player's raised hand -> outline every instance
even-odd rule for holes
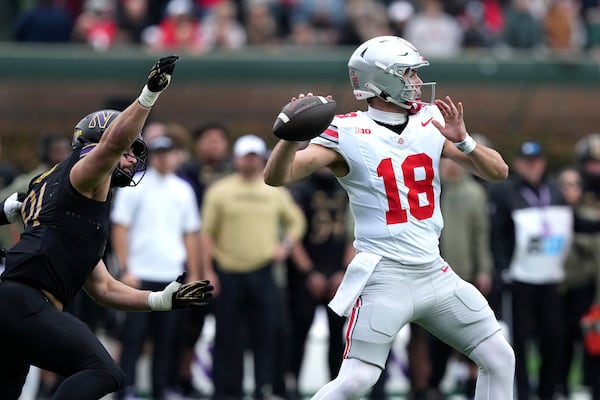
[[[150,91],[155,92],[159,92],[167,88],[170,82],[172,74],[173,74],[176,62],[179,60],[179,56],[175,55],[160,58],[152,68],[148,76],[147,85]]]
[[[160,58],[152,68],[149,73],[147,80],[147,82],[138,98],[138,102],[145,108],[150,108],[154,105],[162,91],[167,88],[171,80],[171,77],[174,71],[175,65],[179,58],[177,55],[171,55],[166,57]]]
[[[458,102],[456,106],[450,97],[446,95],[445,100],[437,99],[434,102],[440,111],[444,119],[445,124],[443,125],[434,119],[432,122],[437,129],[449,140],[454,143],[463,141],[466,137],[467,133],[463,117],[463,106],[461,102]]]

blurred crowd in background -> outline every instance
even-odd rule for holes
[[[125,45],[138,45],[151,50],[163,51],[174,50],[200,54],[218,49],[233,51],[249,47],[356,45],[372,37],[389,34],[402,36],[414,44],[427,57],[450,57],[458,55],[464,48],[532,49],[566,51],[594,49],[600,45],[600,2],[596,0],[301,0],[10,0],[3,6],[6,10],[3,23],[11,28],[6,41],[38,43],[84,43],[100,51]]]

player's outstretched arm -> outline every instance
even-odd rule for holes
[[[303,178],[315,172],[321,168],[329,166],[338,160],[337,153],[334,151],[318,145],[312,144],[300,151],[300,143],[284,140],[280,140],[276,145],[267,160],[263,174],[265,183],[271,186],[283,186]]]
[[[95,197],[97,189],[108,181],[112,172],[119,162],[122,155],[127,152],[142,130],[151,109],[160,95],[169,85],[176,63],[180,57],[177,56],[162,57],[151,69],[146,83],[139,97],[118,116],[109,126],[102,136],[100,141],[94,150],[74,166],[71,172],[71,183],[82,194]]]
[[[88,277],[84,285],[86,292],[97,302],[106,307],[126,311],[167,311],[189,307],[206,305],[212,298],[213,288],[207,280],[185,283],[185,272],[161,291],[155,292],[133,288],[115,279],[108,271],[103,261],[100,261]]]

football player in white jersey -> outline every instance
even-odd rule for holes
[[[411,322],[418,324],[471,358],[480,367],[475,399],[513,400],[514,353],[484,297],[475,287],[459,278],[441,257],[438,248],[438,238],[443,225],[439,201],[440,191],[439,162],[441,157],[447,157],[483,179],[497,181],[507,178],[508,167],[499,153],[474,141],[468,134],[463,119],[463,106],[449,98],[434,100],[434,82],[423,83],[416,70],[429,64],[411,43],[394,35],[370,39],[359,46],[349,59],[349,72],[356,99],[367,99],[369,109],[336,116],[327,130],[316,137],[304,148],[298,142],[279,140],[265,166],[264,177],[267,184],[275,186],[288,185],[326,166],[331,170],[348,193],[351,209],[355,219],[355,257],[348,267],[341,285],[329,306],[338,314],[348,316],[344,359],[338,376],[320,389],[312,399],[355,399],[365,395],[380,376],[395,336],[403,326]],[[420,97],[424,88],[430,88],[431,98],[428,102]]]

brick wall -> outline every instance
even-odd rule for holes
[[[464,102],[467,126],[471,132],[480,132],[489,137],[509,157],[519,141],[532,138],[544,143],[552,157],[551,165],[569,161],[575,141],[584,134],[600,130],[600,92],[596,88],[555,86],[479,85],[444,84],[440,82],[437,88],[437,97],[448,95]],[[294,94],[307,91],[323,94],[333,94],[337,101],[339,112],[347,112],[363,107],[362,103],[354,100],[348,85],[316,83],[310,84],[288,83],[179,83],[175,82],[161,97],[151,116],[155,119],[177,122],[190,129],[209,121],[218,120],[230,126],[234,136],[250,132],[265,136],[270,143],[274,142],[270,130],[274,119],[281,107]],[[37,135],[46,132],[71,134],[73,126],[84,114],[107,106],[109,101],[118,100],[129,102],[139,94],[140,85],[105,82],[22,82],[0,81],[0,135],[3,147],[2,158],[11,160],[24,168],[35,163],[35,144]]]

